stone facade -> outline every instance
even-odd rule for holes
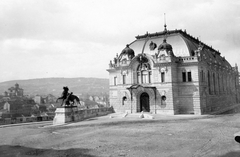
[[[239,77],[237,64],[234,68],[229,64],[225,58],[221,56],[219,52],[183,31],[179,30],[169,31],[166,29],[162,32],[137,36],[135,41],[126,46],[126,48],[110,62],[108,71],[110,83],[110,105],[114,107],[115,112],[125,112],[132,113],[144,111],[159,114],[206,114],[224,109],[236,104],[240,101],[239,96]]]

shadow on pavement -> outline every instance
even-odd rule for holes
[[[240,157],[240,151],[236,152],[230,152],[224,155],[218,156],[221,157]]]
[[[217,114],[218,115],[222,115],[233,114],[240,113],[240,106],[235,108],[234,108],[230,110]]]
[[[73,148],[69,149],[62,150],[52,149],[43,149],[33,148],[21,146],[15,145],[17,146],[5,145],[1,145],[0,148],[0,157],[29,157],[33,156],[44,157],[83,157],[81,156],[88,157],[97,157],[89,154],[90,150],[90,149]]]

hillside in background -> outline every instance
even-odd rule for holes
[[[55,96],[60,96],[63,90],[63,86],[68,86],[70,92],[73,92],[73,94],[78,95],[101,95],[106,94],[108,95],[109,84],[109,80],[107,79],[93,78],[84,78],[80,77],[82,78],[44,78],[38,79],[20,80],[8,81],[0,83],[0,95],[1,95],[11,87],[14,87],[17,82],[21,88],[24,89],[24,95],[37,95],[35,94],[44,95],[51,94]]]

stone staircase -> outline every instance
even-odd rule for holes
[[[127,113],[114,113],[109,116],[109,118],[138,118],[143,119],[141,118],[148,119],[154,119],[154,116],[152,114],[148,113],[140,112],[142,113],[129,113],[125,112]]]

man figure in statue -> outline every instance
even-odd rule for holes
[[[57,99],[56,102],[58,102],[58,99],[62,99],[62,103],[61,105],[62,107],[64,103],[69,106],[69,105],[74,105],[75,102],[80,105],[81,105],[80,103],[80,99],[75,95],[73,95],[72,91],[71,93],[67,92],[69,91],[68,87],[63,87],[64,91],[62,92],[62,96]],[[71,101],[71,104],[70,103]]]
[[[65,101],[67,99],[69,95],[68,91],[69,91],[68,87],[63,87],[63,91],[61,97],[60,97],[55,101],[58,102],[58,99],[62,99],[62,103],[61,106],[62,106],[64,102],[64,100],[67,106],[68,105],[70,104],[69,101]]]

